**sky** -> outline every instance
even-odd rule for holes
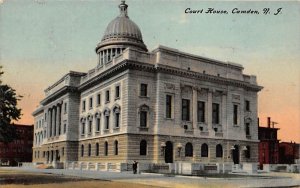
[[[150,51],[160,45],[171,47],[189,53],[223,61],[238,63],[244,66],[244,74],[257,75],[258,84],[265,88],[258,94],[258,108],[261,126],[266,126],[268,115],[278,124],[274,126],[279,128],[279,138],[283,141],[293,141],[300,142],[300,22],[300,3],[296,1],[275,2],[265,1],[206,1],[192,0],[188,1],[170,0],[127,0],[129,17],[138,25],[142,32],[144,42]],[[13,87],[17,93],[24,96],[18,105],[22,109],[23,117],[18,123],[27,124],[33,124],[33,118],[31,114],[36,108],[44,97],[44,90],[71,70],[85,72],[97,65],[97,57],[94,49],[100,41],[109,22],[119,15],[119,0],[51,0],[0,0],[0,63],[5,73],[2,78],[3,82]],[[241,10],[257,10],[260,14],[231,14],[234,8]],[[213,14],[205,13],[208,8],[226,11],[229,14]],[[204,9],[202,13],[195,14],[185,13],[186,8],[193,10],[199,10]],[[268,8],[270,13],[262,14]],[[274,15],[279,8],[279,15]]]

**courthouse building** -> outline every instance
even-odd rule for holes
[[[98,59],[94,67],[86,73],[71,71],[50,86],[45,91],[45,98],[41,101],[40,106],[32,113],[35,119],[33,157],[34,162],[50,163],[54,161],[67,162],[73,161],[82,162],[94,162],[127,163],[136,160],[142,163],[171,163],[180,162],[203,163],[231,163],[258,162],[257,93],[263,88],[257,84],[255,76],[243,74],[243,66],[236,64],[207,58],[183,52],[173,48],[161,46],[149,52],[143,41],[141,30],[128,16],[128,6],[123,0],[119,6],[120,15],[109,23],[100,42],[95,49]]]

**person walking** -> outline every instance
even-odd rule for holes
[[[137,166],[138,162],[136,161],[134,161],[133,164],[133,173],[136,174],[137,174]]]

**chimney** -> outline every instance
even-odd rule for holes
[[[272,118],[268,117],[268,128],[270,128],[271,124],[271,119]]]

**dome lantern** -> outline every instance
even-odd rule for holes
[[[118,16],[108,24],[101,41],[97,46],[95,50],[99,57],[99,64],[102,65],[106,62],[111,61],[113,57],[119,54],[128,47],[142,51],[148,51],[143,41],[141,32],[139,28],[133,21],[129,19],[128,14],[128,5],[122,0],[120,5],[118,6],[120,10],[120,15]]]
[[[127,12],[128,5],[126,3],[125,5],[125,0],[122,0],[120,6],[119,4],[120,12],[120,16],[123,16],[128,17]]]

